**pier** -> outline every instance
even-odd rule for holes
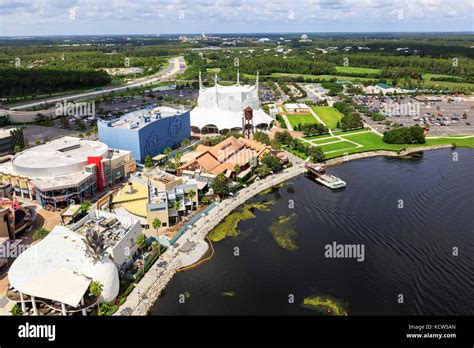
[[[334,190],[343,188],[347,186],[346,182],[334,176],[325,173],[325,168],[320,165],[315,164],[308,162],[305,165],[305,169],[314,177],[317,182],[321,184]]]

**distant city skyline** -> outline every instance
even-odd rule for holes
[[[471,0],[448,1],[444,0],[403,0],[397,1],[379,0],[193,0],[57,0],[0,0],[0,36],[71,35],[106,35],[215,33],[328,32],[451,32],[463,31],[469,32],[474,30],[473,4]]]

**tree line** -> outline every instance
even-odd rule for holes
[[[333,104],[334,109],[335,108],[343,114],[343,116],[336,127],[344,131],[354,129],[358,129],[363,127],[363,122],[359,114],[355,109],[355,108],[346,102],[340,101]]]
[[[35,69],[26,69],[9,67],[0,69],[0,97],[15,97],[36,94],[46,94],[70,90],[85,88],[91,88],[103,86],[108,84],[112,81],[110,77],[105,71],[85,70],[53,69],[45,69],[41,68]]]

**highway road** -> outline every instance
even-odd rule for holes
[[[184,59],[182,56],[176,57],[170,59],[168,67],[164,70],[152,76],[144,78],[140,78],[132,81],[125,85],[115,87],[100,89],[102,90],[83,92],[64,96],[60,96],[27,103],[9,109],[16,113],[8,113],[12,115],[17,114],[18,111],[25,110],[37,106],[41,106],[53,103],[68,101],[75,101],[108,94],[114,92],[118,92],[135,88],[140,88],[160,82],[168,81],[174,79],[179,74],[183,73],[187,67]],[[34,111],[34,115],[40,112],[46,115],[51,114],[50,110],[42,110],[40,111]],[[5,110],[0,110],[0,115],[7,111]]]

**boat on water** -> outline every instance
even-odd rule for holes
[[[310,173],[314,175],[315,181],[329,188],[334,190],[344,188],[347,186],[346,182],[334,176],[325,173],[325,169],[321,166],[310,163],[306,163],[305,167]]]
[[[315,180],[320,183],[334,190],[337,189],[345,188],[347,186],[346,182],[332,175],[324,174],[315,177]]]

